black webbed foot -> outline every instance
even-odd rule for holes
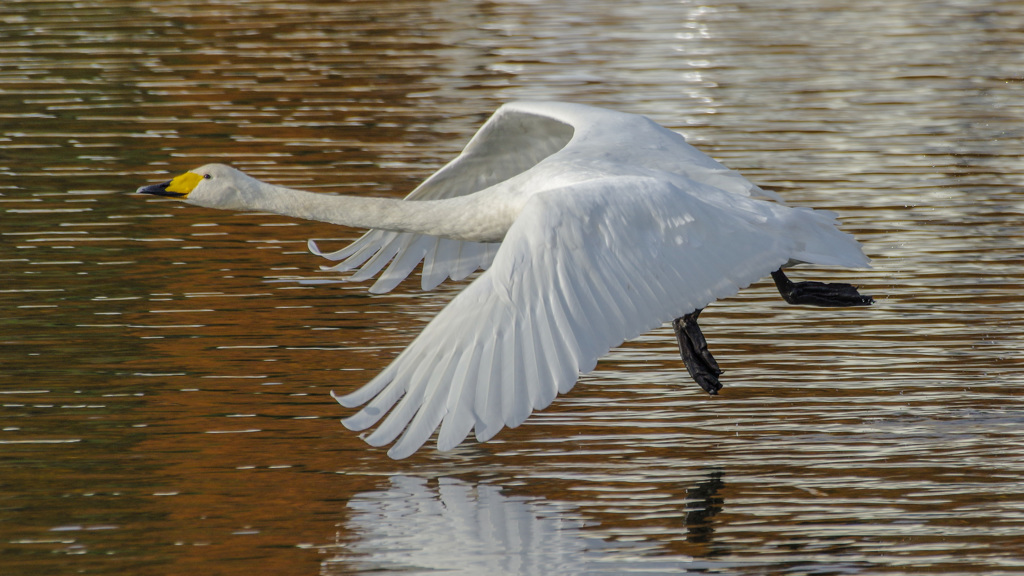
[[[722,387],[718,377],[722,372],[717,363],[707,348],[707,343],[697,323],[697,318],[702,310],[699,309],[689,314],[673,320],[673,326],[678,342],[681,357],[689,373],[701,388],[711,395],[715,395]]]
[[[843,283],[825,283],[813,281],[798,282],[794,283],[787,278],[780,268],[771,274],[780,293],[785,301],[790,304],[798,304],[831,307],[865,306],[873,304],[875,300],[870,296],[861,295],[854,285]]]

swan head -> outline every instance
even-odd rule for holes
[[[233,210],[245,210],[248,204],[245,199],[259,186],[259,181],[238,170],[222,164],[208,164],[179,175],[166,182],[137,188],[139,193],[175,198],[197,206]]]

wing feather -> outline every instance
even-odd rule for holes
[[[500,343],[494,339],[487,339],[483,359],[487,362],[481,366],[481,378],[473,384],[477,387],[475,406],[475,435],[478,441],[483,442],[487,441],[499,432],[503,426],[503,421],[501,409],[501,374]]]
[[[544,341],[551,339],[550,332],[550,324],[553,314],[547,309],[548,299],[545,294],[541,296],[530,311],[533,322],[532,328],[524,331],[523,353],[521,359],[524,369],[524,379],[528,392],[527,402],[531,410],[538,405],[547,405],[554,398],[556,389],[551,378],[550,363]],[[550,399],[544,401],[549,395],[551,390]]]
[[[474,403],[476,387],[470,383],[470,375],[474,375],[474,380],[479,368],[480,356],[475,354],[469,354],[466,361],[460,362],[452,377],[452,385],[449,391],[446,405],[451,417],[444,419],[438,436],[438,445],[440,450],[448,450],[458,445],[468,434],[472,429],[475,423],[472,408]]]
[[[364,263],[361,268],[349,277],[349,281],[358,282],[370,279],[382,270],[402,249],[406,245],[415,238],[409,238],[409,234],[404,238],[397,237],[383,246]]]
[[[435,364],[438,359],[426,359],[422,353],[416,356],[407,368],[408,377],[400,370],[391,385],[400,384],[399,389],[405,388],[404,394],[387,415],[382,423],[366,438],[367,442],[374,446],[381,446],[395,440],[406,428],[413,417],[421,407],[426,397],[426,392],[430,382],[428,377],[432,370],[439,367]],[[406,383],[415,383],[410,387]]]
[[[424,395],[420,405],[402,437],[390,450],[394,458],[399,459],[409,456],[422,446],[441,423],[443,418],[448,412],[446,406],[447,394],[443,393],[442,388],[447,388],[452,381],[452,377],[457,368],[458,363],[463,351],[457,349],[449,351],[440,361],[437,369],[427,376],[428,380],[424,388]]]
[[[522,387],[522,379],[517,369],[520,360],[517,356],[518,346],[521,342],[521,325],[514,319],[509,325],[507,335],[500,339],[500,353],[496,356],[501,366],[500,374],[498,380],[501,384],[497,389],[501,407],[501,421],[508,425],[515,421],[516,405],[517,397],[521,391],[516,389]]]
[[[416,266],[425,256],[431,244],[432,237],[412,235],[403,235],[408,236],[400,245],[397,253],[385,271],[381,273],[377,280],[370,288],[369,292],[379,294],[389,292],[405,279]]]
[[[421,287],[425,290],[431,290],[442,283],[448,277],[449,269],[447,264],[458,251],[458,241],[447,239],[439,239],[428,252],[424,260],[421,281]]]

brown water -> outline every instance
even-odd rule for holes
[[[1017,2],[1000,0],[707,2],[315,2],[86,0],[78,2],[4,0],[0,19],[0,574],[412,574],[444,569],[460,574],[1015,574],[1024,572],[1024,366],[1021,360],[1024,264],[1024,13]],[[363,285],[336,283],[304,249],[307,237],[338,247],[358,232],[267,215],[223,213],[130,194],[137,186],[212,160],[226,161],[270,181],[315,190],[400,196],[454,155],[500,102],[524,98],[570,100],[647,114],[795,204],[834,209],[874,259],[873,271],[808,270],[799,277],[856,282],[879,300],[872,309],[828,310],[787,307],[765,281],[707,309],[701,323],[726,374],[723,395],[708,398],[683,373],[670,331],[663,328],[616,349],[568,395],[495,441],[393,462],[337,423],[346,413],[327,394],[355,389],[388,363],[462,286],[422,294],[415,278],[388,296],[370,296]]]

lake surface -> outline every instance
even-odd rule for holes
[[[1024,572],[1024,69],[1024,15],[1018,2],[991,0],[505,2],[37,1],[4,0],[0,22],[0,573],[20,574],[553,574],[1018,574]],[[723,394],[709,398],[686,376],[667,326],[616,348],[566,396],[493,441],[439,453],[430,445],[408,460],[394,462],[337,423],[347,413],[327,393],[354,390],[387,365],[464,284],[450,282],[426,294],[415,277],[381,297],[317,268],[323,261],[305,251],[307,237],[337,248],[360,232],[276,216],[213,211],[131,193],[138,187],[210,161],[228,162],[268,181],[318,191],[400,197],[456,154],[497,105],[516,98],[568,100],[646,114],[795,205],[833,209],[873,259],[873,270],[799,269],[793,278],[854,282],[878,300],[869,310],[787,307],[767,280],[709,307],[700,320],[725,374]]]

